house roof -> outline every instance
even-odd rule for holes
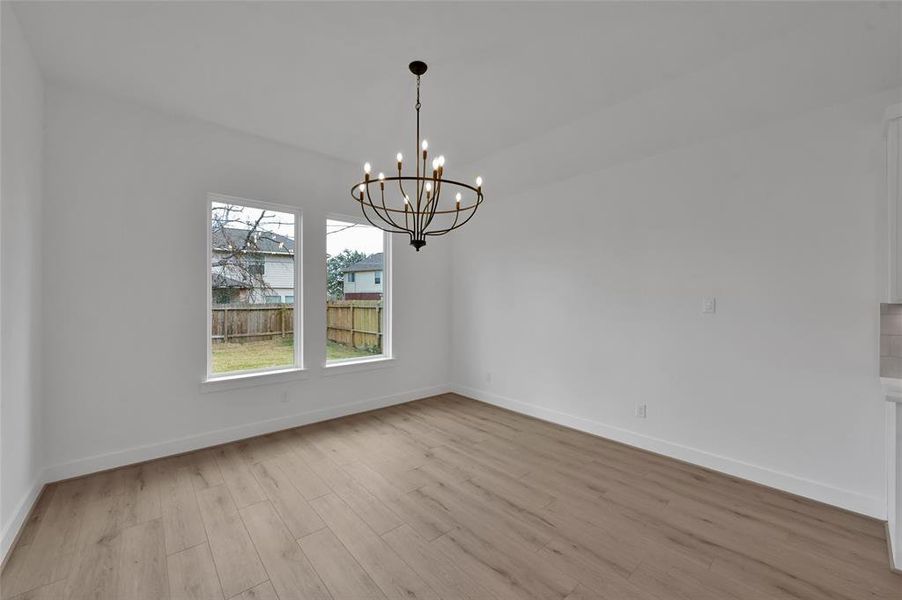
[[[344,268],[342,272],[355,272],[378,271],[383,269],[383,253],[375,253],[360,261]]]
[[[212,287],[215,289],[231,288],[238,289],[251,289],[252,286],[244,282],[226,276],[221,274],[214,274],[212,276]]]
[[[258,252],[278,254],[289,254],[293,252],[295,247],[294,239],[269,231],[259,230],[256,233],[256,244],[252,243],[248,250]],[[213,229],[212,234],[212,245],[214,250],[228,251],[230,243],[235,248],[244,248],[250,229],[227,228]]]

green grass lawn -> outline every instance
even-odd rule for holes
[[[367,357],[375,356],[378,353],[368,352],[370,351],[355,348],[335,342],[329,341],[327,343],[327,360],[336,360],[352,358]]]
[[[245,343],[214,343],[212,350],[213,372],[218,373],[289,366],[293,364],[293,338],[289,336],[285,338],[275,338],[271,340]],[[330,341],[327,345],[327,360],[335,360],[373,356],[371,352],[357,349]]]

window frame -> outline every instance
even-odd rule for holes
[[[383,363],[389,364],[395,362],[396,358],[393,341],[392,294],[393,280],[392,234],[375,227],[362,216],[358,215],[353,216],[339,213],[328,213],[325,218],[322,229],[323,240],[325,246],[328,229],[328,221],[333,220],[358,224],[380,230],[383,237],[383,291],[382,354],[370,357],[358,357],[328,361],[326,346],[328,340],[327,333],[324,327],[322,342],[322,354],[324,374],[331,374],[343,371],[345,366],[350,371],[363,369]],[[326,307],[325,302],[322,307],[325,316]],[[323,270],[327,269],[324,263]]]
[[[205,272],[205,292],[206,296],[205,331],[206,367],[203,382],[207,384],[232,380],[245,380],[255,377],[304,371],[303,340],[303,244],[302,234],[303,230],[302,211],[296,206],[261,201],[218,193],[208,193],[206,197],[205,224],[206,229]],[[280,365],[266,368],[214,373],[212,369],[212,317],[213,291],[210,282],[213,256],[212,243],[212,206],[213,202],[233,204],[255,209],[274,211],[291,214],[294,218],[294,233],[295,247],[293,264],[294,268],[293,333],[294,360],[292,365]]]

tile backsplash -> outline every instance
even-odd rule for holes
[[[880,376],[885,377],[902,378],[902,304],[881,304],[880,341]]]

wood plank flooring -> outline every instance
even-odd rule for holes
[[[141,599],[248,600],[336,599],[623,600],[902,599],[902,576],[889,571],[883,523],[450,394],[46,486],[0,578],[1,600]]]

